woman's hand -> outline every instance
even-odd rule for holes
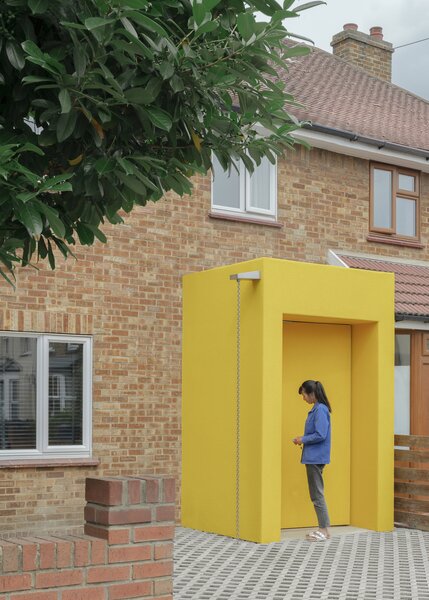
[[[292,440],[295,445],[302,445],[302,438],[300,437],[296,437]]]

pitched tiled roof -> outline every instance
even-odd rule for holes
[[[337,253],[340,259],[348,266],[352,268],[371,270],[375,271],[392,272],[395,274],[395,313],[409,317],[416,317],[429,316],[429,265],[417,265],[403,262],[399,263],[378,259],[351,256]]]
[[[290,112],[302,120],[310,120],[315,124],[350,132],[362,136],[424,150],[429,150],[429,102],[395,85],[370,75],[363,69],[325,51],[315,48],[309,55],[290,60],[289,72],[278,72],[279,77],[286,82],[286,89],[299,102],[304,105],[304,109],[289,108]]]

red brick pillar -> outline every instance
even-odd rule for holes
[[[106,540],[108,544],[108,563],[112,565],[131,563],[131,574],[129,584],[130,594],[134,589],[137,596],[116,596],[121,598],[138,597],[153,598],[157,600],[173,600],[172,591],[175,483],[173,479],[160,476],[136,477],[90,478],[86,480],[85,534]],[[106,575],[100,572],[100,578]],[[110,567],[99,567],[103,570]]]

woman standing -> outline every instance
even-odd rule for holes
[[[331,407],[322,384],[318,381],[308,380],[302,383],[298,393],[302,395],[304,400],[313,407],[308,414],[305,425],[304,435],[293,439],[293,443],[297,445],[303,445],[301,463],[306,465],[309,493],[314,506],[318,521],[318,529],[306,536],[309,541],[325,541],[330,537],[329,530],[330,523],[328,511],[324,495],[323,468],[330,463],[331,431],[330,415]]]

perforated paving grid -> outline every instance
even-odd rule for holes
[[[239,541],[229,538],[177,527],[175,545],[174,600],[287,600],[429,600],[429,533],[413,530],[397,530],[391,533],[362,532],[335,537],[326,542],[312,543],[302,540],[289,540],[265,545]]]

